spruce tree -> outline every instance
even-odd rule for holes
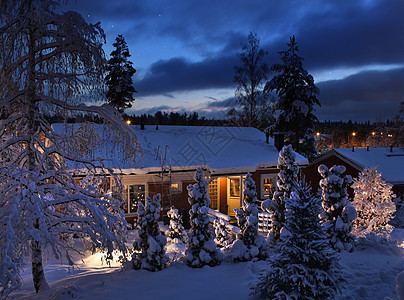
[[[334,166],[329,169],[324,165],[320,165],[317,170],[323,178],[320,181],[320,187],[322,190],[322,204],[324,211],[321,215],[323,226],[327,233],[329,234],[331,246],[338,251],[346,250],[347,251],[352,251],[354,246],[355,236],[351,233],[353,225],[353,222],[357,216],[356,209],[350,203],[348,199],[347,187],[352,181],[351,175],[347,175],[341,178],[341,174],[345,172],[345,166]]]
[[[188,237],[184,227],[181,214],[178,211],[178,209],[171,207],[169,211],[167,213],[168,218],[170,219],[169,224],[169,230],[167,230],[166,235],[167,237],[167,241],[173,243],[185,243],[188,241]]]
[[[317,97],[319,91],[315,84],[313,78],[303,67],[303,58],[298,55],[299,50],[294,36],[292,36],[289,43],[287,44],[288,50],[280,52],[282,64],[276,64],[271,67],[271,71],[274,71],[280,74],[273,77],[265,86],[265,90],[270,92],[275,91],[278,97],[278,100],[275,108],[279,113],[275,124],[270,127],[270,132],[284,132],[286,140],[293,146],[293,149],[302,154],[309,159],[315,158],[316,154],[314,135],[314,124],[319,119],[313,114],[315,105],[321,105]]]
[[[257,200],[255,183],[251,177],[252,176],[248,173],[246,177],[243,181],[244,188],[243,195],[243,204],[241,209],[236,208],[234,210],[236,214],[236,218],[241,231],[237,236],[236,239],[232,245],[230,250],[233,261],[246,261],[254,259],[263,259],[267,257],[266,248],[266,242],[264,237],[258,233],[258,209],[256,203]]]
[[[135,74],[136,70],[128,59],[131,56],[126,41],[122,35],[118,35],[114,44],[115,50],[111,52],[111,57],[108,62],[107,67],[108,74],[105,79],[108,89],[106,96],[109,104],[115,108],[122,114],[126,108],[132,107],[131,103],[135,100],[133,96],[136,91],[133,85],[132,76]]]
[[[265,200],[262,204],[262,209],[267,212],[272,213],[271,220],[271,228],[269,234],[269,238],[272,244],[279,239],[280,233],[285,222],[285,217],[284,212],[285,208],[285,204],[284,200],[289,197],[294,188],[293,182],[297,180],[298,174],[298,167],[296,163],[296,157],[291,145],[286,145],[279,153],[278,162],[277,166],[279,170],[276,188],[272,199]]]
[[[208,183],[204,177],[203,170],[198,166],[194,178],[197,183],[187,186],[189,196],[188,201],[191,206],[189,213],[191,227],[189,235],[189,240],[187,244],[187,248],[185,253],[186,257],[186,264],[194,268],[201,267],[206,265],[213,266],[220,264],[223,255],[216,247],[213,237],[213,233],[209,223],[208,208],[211,201],[208,196]]]
[[[146,198],[146,206],[141,202],[138,203],[138,212],[137,210],[138,220],[137,225],[138,235],[133,244],[134,248],[134,252],[132,256],[132,265],[134,269],[145,269],[151,271],[156,271],[161,270],[166,267],[168,261],[168,257],[165,252],[166,238],[165,236],[161,234],[158,223],[161,205],[160,204],[160,194],[153,196],[153,200],[149,197]]]
[[[354,180],[352,187],[354,191],[354,199],[353,204],[358,212],[358,216],[354,222],[354,231],[356,235],[363,236],[370,233],[374,233],[386,236],[388,236],[393,229],[393,226],[389,225],[389,221],[393,216],[396,210],[395,204],[393,200],[394,195],[392,189],[392,185],[388,183],[382,178],[382,174],[377,171],[375,166],[374,168],[366,168],[360,173],[358,178]]]
[[[320,200],[312,195],[309,188],[305,186],[297,187],[290,197],[285,199],[286,207],[286,221],[275,254],[269,261],[269,267],[260,274],[256,285],[252,287],[253,294],[262,299],[334,299],[336,294],[340,291],[344,280],[338,254],[329,245],[327,238],[320,225],[318,216],[321,211]]]

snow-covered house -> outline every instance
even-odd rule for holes
[[[355,179],[364,168],[376,167],[386,181],[393,185],[393,190],[395,194],[403,199],[404,195],[404,148],[395,148],[391,147],[389,148],[342,148],[329,150],[315,159],[310,165],[303,170],[307,181],[311,183],[313,190],[316,191],[318,187],[318,183],[321,177],[317,170],[318,166],[323,164],[330,168],[334,165],[343,165],[347,168],[345,174],[349,174]]]
[[[115,153],[115,149],[109,149],[100,155],[110,159],[105,163],[121,176],[124,189],[124,200],[123,207],[128,217],[135,215],[138,201],[143,201],[146,196],[152,196],[158,193],[162,194],[162,206],[167,208],[172,205],[179,209],[189,210],[187,185],[195,182],[193,177],[197,167],[202,167],[209,183],[209,196],[211,200],[211,208],[222,213],[234,216],[234,208],[240,208],[242,199],[242,178],[250,172],[257,187],[257,195],[259,199],[266,199],[270,194],[276,179],[278,171],[277,167],[278,151],[270,137],[266,142],[265,134],[255,128],[237,127],[183,126],[147,126],[130,125],[136,135],[143,151],[143,160],[137,164],[119,159]],[[307,158],[297,154],[297,163],[301,166],[308,166]],[[101,142],[99,147],[109,148]]]

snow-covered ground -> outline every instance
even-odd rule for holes
[[[11,295],[13,299],[130,299],[232,299],[253,299],[249,294],[249,284],[254,281],[260,271],[266,267],[266,262],[224,263],[216,267],[204,267],[200,269],[193,269],[180,262],[175,262],[161,272],[152,272],[141,270],[121,270],[119,263],[115,262],[109,267],[102,262],[100,254],[88,255],[83,258],[84,263],[77,259],[78,268],[70,271],[66,265],[51,259],[46,264],[46,275],[52,289],[35,295],[29,266],[23,271],[23,278],[24,282],[22,288]],[[342,295],[336,299],[398,299],[395,290],[395,278],[397,274],[404,270],[404,229],[396,229],[392,235],[392,239],[396,240],[403,248],[387,244],[374,244],[366,248],[362,247],[352,253],[341,253],[341,260],[348,283]],[[168,244],[168,251],[170,255],[182,256],[177,253],[183,251],[184,247]]]

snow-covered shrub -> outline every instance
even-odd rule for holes
[[[278,174],[277,186],[272,199],[268,199],[263,202],[261,206],[264,211],[272,213],[271,222],[271,228],[269,233],[269,237],[272,243],[278,240],[285,221],[284,211],[285,209],[284,199],[290,196],[290,194],[293,190],[293,182],[297,180],[298,174],[298,167],[296,163],[296,157],[291,145],[287,145],[279,152],[278,163],[278,169],[280,170]]]
[[[372,232],[381,235],[388,236],[394,227],[388,224],[396,209],[395,203],[393,201],[394,195],[392,189],[392,185],[388,183],[383,179],[381,174],[375,168],[365,168],[354,181],[351,187],[354,189],[354,199],[353,204],[358,212],[358,216],[354,222],[354,228],[353,232],[357,235],[362,236]]]
[[[187,244],[186,255],[186,264],[192,267],[202,267],[205,265],[213,266],[218,265],[222,261],[223,255],[216,247],[216,245],[213,239],[213,233],[210,227],[208,213],[208,208],[211,201],[208,196],[208,183],[205,179],[202,169],[198,166],[194,178],[197,183],[187,186],[189,196],[188,201],[191,206],[189,213],[191,226],[189,236],[189,240]]]
[[[341,291],[343,280],[342,270],[337,252],[329,246],[328,238],[321,227],[318,216],[321,211],[320,200],[312,195],[309,188],[304,185],[291,193],[291,197],[285,199],[286,209],[285,213],[286,221],[277,244],[275,255],[269,259],[269,267],[260,274],[257,282],[252,288],[253,293],[261,299],[334,299],[336,294]]]
[[[216,218],[213,223],[213,227],[215,232],[215,236],[214,240],[216,244],[219,248],[224,248],[230,245],[233,241],[234,240],[233,235],[231,231],[228,227],[228,223],[225,219],[221,218]]]
[[[256,188],[255,183],[251,177],[252,176],[248,173],[246,177],[243,181],[244,188],[243,193],[243,204],[241,209],[234,209],[239,227],[241,231],[236,237],[236,239],[231,246],[229,250],[231,256],[234,261],[246,261],[254,259],[263,259],[267,257],[266,241],[264,237],[258,233],[258,209],[256,203],[257,199],[256,194]]]
[[[323,178],[320,181],[320,187],[322,190],[322,204],[324,211],[320,217],[324,228],[329,235],[331,246],[338,251],[346,250],[347,251],[352,251],[354,246],[355,236],[351,233],[353,225],[353,221],[356,219],[357,215],[356,209],[350,203],[348,199],[347,187],[352,181],[351,175],[347,175],[342,178],[341,174],[345,172],[345,166],[334,166],[329,169],[324,165],[320,165],[317,170]]]
[[[167,213],[168,218],[170,219],[169,224],[169,229],[166,231],[167,241],[171,243],[185,243],[188,241],[188,237],[183,225],[182,217],[177,208],[171,207],[169,211]]]
[[[134,269],[145,269],[151,271],[157,271],[166,267],[168,260],[165,250],[166,242],[166,237],[162,235],[159,228],[158,221],[160,214],[160,194],[153,196],[153,200],[149,197],[146,198],[146,205],[144,206],[142,202],[138,202],[138,212],[137,210],[138,220],[137,224],[138,230],[138,238],[136,238],[133,244],[134,248],[134,252],[132,256],[132,265]]]

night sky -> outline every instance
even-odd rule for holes
[[[246,42],[249,32],[256,32],[261,41],[261,45],[268,53],[265,62],[269,65],[280,62],[278,51],[285,50],[290,35],[295,35],[305,67],[313,76],[320,91],[319,99],[322,105],[315,113],[320,120],[343,120],[362,121],[392,118],[397,113],[400,102],[404,101],[404,0],[307,0],[303,1],[275,0],[151,0],[147,1],[119,0],[106,0],[88,1],[71,1],[68,9],[79,11],[91,24],[100,21],[107,36],[107,43],[104,48],[108,57],[113,48],[112,44],[118,34],[123,34],[128,44],[132,61],[137,72],[134,76],[134,85],[138,92],[132,108],[127,113],[154,113],[158,110],[185,112],[195,111],[208,117],[222,118],[234,103],[234,93],[236,86],[233,82],[234,65],[238,63],[237,53],[241,51],[240,41]]]

